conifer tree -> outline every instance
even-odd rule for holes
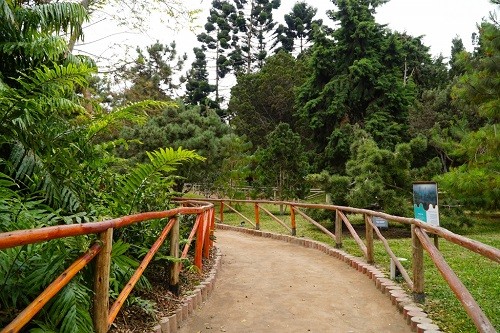
[[[233,67],[236,73],[244,72],[248,74],[256,67],[261,68],[267,55],[268,51],[267,45],[269,37],[276,24],[272,14],[273,10],[278,9],[281,3],[281,0],[233,0],[236,5],[238,16],[234,23],[233,29],[235,45],[232,53]]]
[[[204,48],[198,48],[194,47],[193,51],[195,55],[195,60],[192,64],[191,68],[187,74],[186,81],[186,95],[184,99],[185,103],[189,105],[196,105],[200,106],[200,112],[204,115],[206,115],[208,109],[213,108],[218,109],[218,104],[209,98],[210,93],[214,91],[215,87],[208,82],[208,75],[206,57]]]
[[[228,58],[228,53],[234,45],[232,38],[232,27],[237,17],[235,6],[228,1],[224,0],[214,0],[205,26],[205,32],[198,35],[198,39],[205,47],[205,51],[211,50],[213,53],[210,60],[213,65],[214,71],[213,76],[215,79],[214,89],[215,93],[215,103],[221,103],[220,90],[220,79],[224,78],[231,70],[232,63],[230,58]]]
[[[298,2],[293,6],[292,11],[284,16],[286,26],[281,24],[278,27],[275,32],[276,38],[275,46],[279,43],[282,45],[277,50],[284,50],[291,53],[297,49],[295,45],[297,39],[299,44],[298,49],[298,53],[301,54],[307,45],[307,43],[311,41],[313,37],[313,25],[321,26],[323,20],[313,20],[317,12],[317,9],[309,5],[305,2]]]
[[[413,98],[413,84],[405,84],[403,67],[397,65],[405,62],[401,50],[402,41],[396,37],[390,38],[390,32],[374,20],[375,7],[387,1],[373,0],[336,0],[337,10],[327,12],[339,27],[331,33],[323,29],[317,29],[314,45],[311,49],[309,68],[310,76],[299,89],[297,99],[298,115],[309,127],[313,134],[312,140],[317,144],[317,152],[321,154],[330,149],[329,157],[317,166],[341,172],[349,155],[349,147],[351,142],[349,126],[356,124],[367,130],[381,147],[391,149],[406,136],[406,111]],[[394,59],[399,59],[399,63],[394,63]]]

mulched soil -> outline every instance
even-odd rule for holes
[[[155,264],[151,264],[144,274],[152,285],[152,290],[140,291],[136,291],[133,295],[138,296],[142,299],[151,301],[155,303],[155,308],[153,312],[146,310],[143,306],[137,305],[124,306],[120,311],[112,326],[110,332],[115,333],[146,333],[151,332],[153,327],[157,325],[163,317],[167,317],[175,313],[175,310],[180,306],[185,295],[190,294],[200,282],[204,280],[208,275],[213,266],[215,259],[215,249],[212,248],[211,254],[208,259],[203,259],[203,271],[201,274],[193,269],[183,269],[180,275],[180,285],[179,296],[177,296],[170,291],[168,287],[168,268]],[[192,257],[189,262],[193,262]]]

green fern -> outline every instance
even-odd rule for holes
[[[128,213],[132,212],[141,196],[144,192],[146,187],[151,183],[156,182],[164,182],[171,187],[175,182],[175,178],[166,176],[170,173],[176,170],[181,163],[192,162],[197,160],[202,161],[205,159],[197,154],[193,151],[188,150],[168,148],[165,149],[161,148],[152,152],[146,152],[151,162],[146,164],[139,164],[128,174],[120,181],[117,191],[118,197],[120,204],[128,206]]]

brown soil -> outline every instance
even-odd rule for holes
[[[154,303],[154,310],[150,311],[140,304],[133,304],[122,308],[114,322],[110,331],[112,333],[144,333],[151,332],[153,327],[159,323],[161,318],[174,314],[176,309],[182,302],[183,297],[191,291],[203,280],[213,267],[214,261],[214,251],[212,251],[209,259],[203,259],[203,271],[201,275],[196,270],[183,270],[180,275],[180,285],[179,296],[177,296],[169,290],[168,282],[168,270],[163,265],[157,264],[151,264],[145,273],[145,275],[152,286],[151,290],[135,292],[134,295]]]
[[[372,282],[343,263],[317,251],[270,239],[217,230],[217,245],[223,252],[222,274],[210,299],[181,329],[179,333],[203,332],[409,332],[408,327],[387,298],[376,289]],[[212,268],[214,256],[204,262],[204,272],[202,276],[196,272],[184,270],[181,274],[180,297],[169,292],[167,271],[160,266],[151,266],[146,275],[154,289],[135,294],[156,304],[154,312],[148,312],[142,305],[129,305],[121,310],[110,332],[117,333],[148,333],[164,317],[171,315],[182,302],[183,295],[188,294]],[[391,228],[382,231],[385,238],[402,238],[410,236],[410,231],[404,228]],[[364,236],[364,225],[353,225],[360,236]],[[335,286],[331,292],[325,292],[324,286]],[[349,231],[344,229],[345,236],[350,236]]]
[[[387,297],[377,290],[370,279],[349,267],[344,263],[319,251],[267,238],[256,237],[230,231],[216,230],[217,244],[223,255],[222,266],[215,289],[209,300],[188,319],[180,329],[180,333],[204,332],[396,332],[411,332],[410,328]]]

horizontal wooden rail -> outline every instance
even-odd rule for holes
[[[41,228],[15,231],[0,233],[0,249],[8,248],[27,244],[31,244],[49,240],[82,235],[100,233],[112,228],[116,229],[140,222],[153,219],[158,219],[170,217],[180,214],[197,214],[203,212],[214,205],[205,203],[205,206],[197,207],[181,207],[173,209],[167,211],[142,213],[100,222],[53,226]],[[198,201],[190,201],[188,202],[198,203]]]
[[[496,333],[496,330],[479,306],[473,297],[458,277],[446,262],[442,255],[429,238],[426,233],[419,228],[415,228],[415,233],[418,237],[424,248],[429,254],[439,271],[459,300],[480,333]]]
[[[275,204],[276,205],[290,205],[301,208],[321,209],[333,211],[337,210],[344,212],[358,214],[365,214],[380,217],[387,220],[409,225],[415,225],[433,234],[435,234],[455,244],[459,245],[494,261],[500,264],[500,250],[493,247],[454,233],[444,228],[432,226],[414,218],[400,217],[376,211],[365,209],[343,206],[320,204],[313,204],[298,202],[279,201],[267,200],[240,200],[232,199],[231,202],[244,203]],[[221,199],[203,198],[204,201],[213,203],[227,201],[227,199]],[[183,200],[181,197],[176,200]]]
[[[294,211],[300,215],[309,222],[317,227],[321,230],[327,235],[330,236],[335,242],[336,237],[334,233],[330,232],[329,230],[313,219],[307,215],[299,209],[295,207],[294,206]]]
[[[16,317],[12,322],[2,329],[1,333],[11,333],[20,331],[43,307],[46,304],[64,287],[70,282],[72,278],[96,256],[101,249],[101,244],[96,243],[83,255],[79,258],[71,265],[42,292],[37,298]]]

